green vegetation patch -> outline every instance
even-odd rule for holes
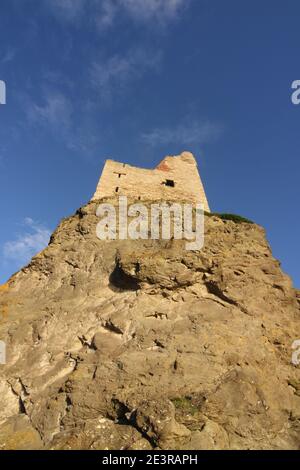
[[[183,412],[187,414],[193,415],[199,411],[199,407],[195,404],[192,401],[191,397],[177,397],[171,400],[172,401],[174,405],[176,410],[179,411]]]
[[[205,215],[209,217],[215,216],[223,220],[230,220],[236,223],[243,223],[254,224],[254,222],[246,218],[235,214],[225,213],[218,213],[206,212],[205,210]]]

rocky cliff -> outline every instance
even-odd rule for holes
[[[154,449],[300,449],[300,368],[291,363],[292,342],[300,337],[299,293],[293,289],[289,278],[281,272],[279,263],[273,258],[262,228],[256,225],[223,220],[216,217],[207,217],[205,223],[205,247],[199,252],[185,251],[184,241],[100,241],[96,236],[96,202],[92,202],[61,223],[52,236],[48,247],[0,288],[0,338],[7,343],[7,364],[1,366],[0,445],[1,449]]]

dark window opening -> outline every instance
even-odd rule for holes
[[[165,184],[167,186],[171,187],[175,187],[175,182],[172,180],[167,179],[163,184]]]
[[[117,193],[119,191],[119,187],[116,187],[115,192]]]
[[[119,177],[117,178],[121,178],[121,176],[126,176],[126,173],[119,172],[115,172],[113,173]]]

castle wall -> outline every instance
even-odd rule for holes
[[[209,211],[209,208],[203,185],[200,178],[196,161],[193,155],[187,151],[178,156],[167,156],[162,161],[155,169],[144,169],[117,162],[110,160],[106,161],[98,186],[92,200],[100,199],[104,197],[112,197],[121,195],[125,195],[130,198],[144,200],[185,201],[196,203],[203,203],[205,211]]]

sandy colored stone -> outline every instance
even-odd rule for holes
[[[92,201],[73,216],[63,220],[52,236],[49,246],[11,279],[0,292],[0,310],[6,310],[0,321],[0,337],[7,343],[7,364],[0,366],[1,392],[5,398],[0,403],[0,441],[2,448],[107,449],[193,449],[300,449],[300,368],[291,363],[293,341],[300,338],[299,294],[273,257],[262,227],[245,223],[239,224],[214,217],[205,217],[205,247],[199,252],[186,251],[184,241],[178,240],[171,242],[146,240],[102,241],[96,237],[97,201]]]
[[[106,161],[100,180],[92,200],[102,199],[106,197],[123,196],[127,196],[141,202],[153,199],[168,201],[187,201],[195,203],[203,203],[205,211],[209,211],[209,207],[203,185],[197,168],[197,164],[193,155],[189,152],[183,152],[180,156],[166,156],[155,169],[145,169],[132,166],[125,163],[121,163],[111,160]]]

